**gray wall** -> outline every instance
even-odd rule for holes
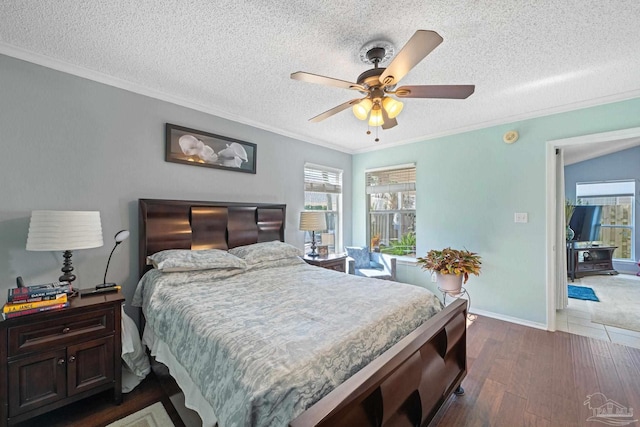
[[[636,179],[635,229],[635,255],[636,261],[640,258],[640,187],[640,146],[566,166],[565,171],[565,194],[567,199],[576,201],[576,182],[589,182]],[[616,261],[613,266],[620,272],[636,273],[639,269],[636,262],[628,262]]]
[[[165,198],[224,201],[275,202],[287,204],[286,241],[303,247],[303,235],[298,230],[298,214],[304,205],[303,166],[306,161],[342,169],[344,173],[344,236],[346,244],[351,241],[351,155],[289,138],[189,109],[0,55],[0,293],[15,285],[15,277],[21,274],[27,283],[41,283],[57,280],[62,263],[61,253],[26,251],[25,246],[31,210],[100,210],[105,244],[102,248],[76,251],[73,257],[78,288],[91,287],[101,282],[115,233],[121,229],[129,229],[132,237],[119,247],[112,259],[108,279],[122,284],[124,296],[130,301],[138,279],[137,257],[138,239],[137,199],[142,198]],[[164,162],[164,126],[167,122],[257,143],[257,175]],[[128,306],[127,311],[137,320],[137,312]]]

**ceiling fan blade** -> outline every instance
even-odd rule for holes
[[[290,77],[295,80],[337,87],[340,88],[364,91],[366,92],[368,90],[359,84],[337,79],[305,72],[297,71],[299,72],[292,73]]]
[[[418,85],[414,86],[403,86],[395,90],[395,96],[402,98],[438,98],[461,99],[465,99],[474,93],[475,85]]]
[[[319,122],[332,116],[361,102],[362,99],[353,99],[337,106],[318,115],[308,120],[311,122]]]
[[[394,118],[392,119],[384,120],[384,122],[381,127],[382,127],[383,130],[389,129],[395,127],[398,123],[396,119]]]
[[[386,86],[394,85],[400,80],[416,65],[438,46],[443,40],[439,34],[433,31],[423,30],[418,30],[399,52],[379,78],[380,82]]]
[[[383,121],[383,123],[381,126],[383,130],[389,129],[397,125],[397,121],[395,118],[391,119],[388,115],[388,114],[384,107],[381,107],[381,113]]]

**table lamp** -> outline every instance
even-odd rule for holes
[[[306,255],[313,257],[317,257],[315,235],[315,231],[322,231],[326,230],[327,226],[326,220],[326,216],[325,212],[321,211],[304,211],[300,213],[300,222],[299,229],[302,231],[312,231],[311,252]]]
[[[73,282],[77,277],[72,273],[74,269],[71,260],[73,250],[95,248],[103,246],[103,240],[100,216],[100,211],[64,211],[32,210],[26,246],[28,251],[63,251],[64,263],[62,269],[63,275],[59,277],[60,281]]]
[[[117,246],[128,238],[131,233],[127,230],[121,230],[114,236],[115,244],[109,256],[107,264],[105,270],[103,281],[104,282],[96,287],[99,288],[103,288],[116,286],[116,283],[106,283],[107,274],[111,258]]]

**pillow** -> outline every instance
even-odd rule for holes
[[[383,265],[379,263],[374,261],[370,261],[369,268],[374,269],[383,270],[384,268],[384,266]]]
[[[216,249],[198,250],[180,250],[176,249],[157,252],[146,259],[157,269],[164,272],[178,272],[217,269],[236,269],[245,270],[247,266],[245,261],[223,250]]]
[[[271,261],[288,258],[298,257],[302,256],[302,251],[298,248],[289,244],[279,241],[271,241],[236,247],[229,250],[229,253],[245,260],[247,264],[251,265],[266,261]]]
[[[365,269],[370,268],[370,259],[369,250],[367,246],[363,247],[345,247],[348,256],[354,259],[355,263],[355,269]]]

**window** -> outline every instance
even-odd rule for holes
[[[617,247],[613,254],[613,259],[624,260],[635,260],[634,235],[635,237],[634,211],[636,184],[634,180],[627,181],[617,181],[590,183],[576,183],[576,189],[577,205],[595,205],[602,206],[602,213],[600,225],[601,230],[599,239],[604,245]]]
[[[329,253],[341,252],[343,244],[342,235],[342,170],[332,168],[308,163],[304,166],[305,210],[319,210],[326,211],[327,230],[319,230],[320,234],[316,233],[316,244],[328,246]],[[311,243],[311,232],[305,232],[305,248],[308,249]]]
[[[415,164],[379,169],[366,171],[366,188],[368,212],[368,237],[371,249],[386,253],[415,257],[416,253],[416,169]]]

